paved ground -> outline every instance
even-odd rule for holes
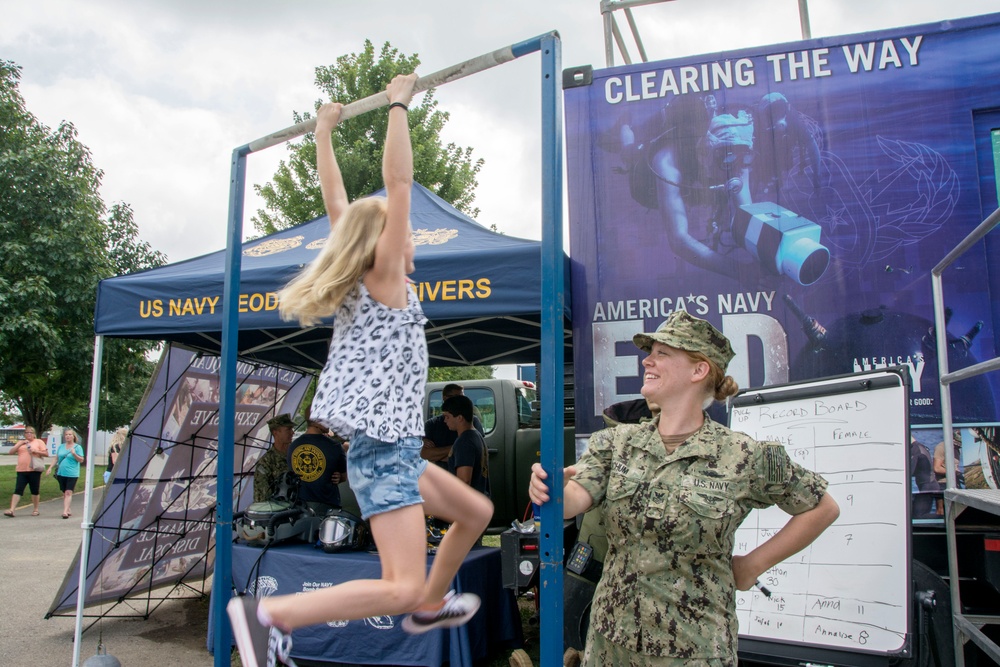
[[[0,665],[31,665],[37,667],[67,667],[72,665],[75,620],[73,616],[44,619],[78,551],[82,537],[80,518],[83,513],[83,492],[73,495],[72,518],[63,521],[61,499],[42,503],[39,516],[33,518],[28,502],[13,519],[0,515]],[[124,667],[211,667],[213,659],[206,649],[208,601],[174,600],[163,603],[146,621],[140,617],[105,619],[83,634],[80,663],[95,655],[100,634],[109,653],[117,658]],[[0,488],[0,505],[7,509],[12,489]],[[14,463],[17,457],[0,457],[0,464]],[[95,491],[95,506],[100,494]]]

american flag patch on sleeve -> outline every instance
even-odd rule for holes
[[[786,465],[787,457],[781,444],[769,444],[764,449],[764,459],[766,483],[771,484],[782,484],[786,482]]]

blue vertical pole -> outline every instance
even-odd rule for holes
[[[541,267],[542,289],[541,326],[541,373],[540,384],[542,395],[541,443],[541,464],[548,474],[551,501],[541,507],[540,570],[540,666],[555,667],[562,665],[563,643],[563,501],[564,349],[565,284],[562,215],[562,105],[560,86],[561,62],[561,42],[557,32],[541,36],[542,78],[542,248]]]
[[[225,608],[231,597],[232,542],[234,434],[236,375],[236,365],[238,346],[238,300],[240,289],[243,213],[247,156],[249,152],[249,145],[234,149],[232,156],[223,305],[223,323],[221,352],[219,425],[218,434],[217,501],[215,557],[212,597],[212,616],[215,625],[213,647],[215,667],[228,667],[231,663],[231,628]]]

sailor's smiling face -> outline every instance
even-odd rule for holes
[[[695,362],[682,350],[654,341],[647,357],[642,362],[644,370],[641,393],[647,400],[660,405],[667,403],[670,397],[689,390],[696,386],[694,382],[698,364],[703,362]]]

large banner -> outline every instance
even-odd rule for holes
[[[893,365],[909,365],[912,381],[910,415],[913,425],[941,422],[930,270],[998,205],[989,130],[1000,126],[1000,66],[1000,14],[938,25],[826,39],[593,71],[593,82],[565,90],[576,377],[576,397],[578,434],[597,429],[603,408],[639,395],[642,354],[630,343],[634,333],[654,330],[672,310],[683,309],[712,322],[731,339],[737,354],[728,371],[745,388],[858,372]],[[955,370],[995,356],[998,311],[997,243],[987,238],[945,273],[945,300],[949,308],[949,369]],[[997,422],[998,379],[982,377],[952,386],[955,422],[965,424]]]
[[[95,525],[88,557],[86,605],[118,600],[190,578],[201,580],[213,568],[218,449],[220,358],[170,346],[163,355],[104,494],[102,503],[93,516]],[[252,501],[252,468],[271,443],[266,421],[280,412],[295,413],[309,383],[306,375],[278,367],[241,362],[237,363],[237,388],[234,443],[234,472],[233,505],[236,512]],[[76,606],[78,562],[71,567],[61,593],[55,598],[50,614]]]

